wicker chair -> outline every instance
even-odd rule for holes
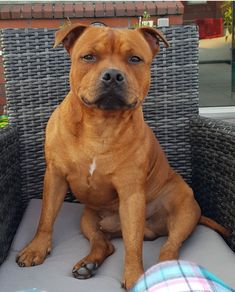
[[[120,283],[122,271],[122,260],[123,248],[121,239],[114,240],[116,251],[99,269],[95,277],[85,281],[74,279],[71,274],[72,265],[87,254],[88,244],[79,231],[79,220],[82,208],[80,204],[65,202],[55,224],[54,237],[54,250],[42,266],[20,269],[15,262],[16,253],[34,236],[40,211],[43,177],[45,167],[43,149],[45,126],[50,115],[66,94],[68,89],[69,58],[63,48],[52,49],[55,29],[6,29],[1,31],[1,45],[3,51],[8,109],[10,125],[0,130],[0,264],[0,290],[6,292],[35,287],[54,292],[67,291],[121,291]],[[183,245],[180,257],[203,265],[216,274],[229,284],[235,287],[235,279],[232,274],[235,269],[235,189],[235,127],[229,123],[198,117],[198,34],[196,26],[175,26],[162,29],[171,45],[168,49],[162,48],[161,52],[154,60],[152,66],[152,81],[150,90],[144,105],[145,118],[156,134],[166,152],[171,165],[179,172],[192,187],[204,214],[214,219],[231,230],[231,236],[225,242],[215,231],[203,226],[198,226],[193,234]],[[144,242],[144,263],[146,268],[154,264],[164,237],[151,242]],[[72,195],[68,194],[66,201],[73,201]],[[17,233],[12,243],[17,228]]]

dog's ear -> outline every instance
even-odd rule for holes
[[[162,32],[157,29],[149,27],[140,27],[142,28],[138,28],[138,30],[144,37],[148,43],[153,53],[153,57],[154,56],[159,52],[160,48],[159,42],[160,44],[161,40],[165,45],[167,47],[169,47],[170,46],[168,42]]]
[[[64,46],[68,52],[69,54],[75,42],[75,41],[83,32],[87,27],[88,26],[81,24],[78,23],[74,24],[70,24],[66,25],[55,33],[55,39],[54,48],[58,46],[62,42]]]

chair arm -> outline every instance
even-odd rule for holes
[[[23,210],[21,202],[20,174],[19,151],[19,147],[17,129],[12,126],[7,126],[0,129],[0,248],[0,265],[6,257],[15,233],[21,218]]]
[[[215,220],[224,226],[231,230],[232,234],[228,240],[226,240],[230,247],[235,251],[235,124],[208,118],[204,118],[199,116],[191,121],[190,129],[192,152],[192,186],[195,193],[195,196],[201,206],[203,214]]]

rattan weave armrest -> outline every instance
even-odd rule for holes
[[[213,119],[199,117],[191,121],[191,134],[192,156],[192,169],[193,173],[192,180],[192,184],[195,194],[204,214],[214,219],[231,230],[233,232],[227,242],[235,252],[235,125],[230,123]]]
[[[6,256],[12,240],[21,218],[22,212],[21,199],[20,178],[19,149],[17,129],[11,126],[6,126],[8,127],[0,128],[0,248],[0,264],[2,263]]]

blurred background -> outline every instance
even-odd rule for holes
[[[140,17],[145,21],[151,21],[152,25],[159,27],[170,25],[179,25],[194,24],[198,25],[200,39],[199,46],[199,98],[200,110],[202,114],[216,116],[224,118],[235,118],[235,43],[234,36],[235,2],[231,1],[38,1],[34,0],[32,1],[0,1],[0,29],[6,27],[52,27],[57,28],[63,24],[67,18],[72,22],[92,23],[96,25],[107,25],[115,27],[131,27],[139,24]],[[4,74],[2,66],[1,53],[0,48],[0,114],[4,112],[5,102]]]

